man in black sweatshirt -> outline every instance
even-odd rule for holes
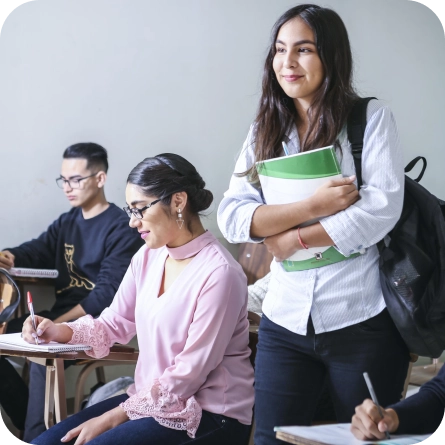
[[[0,267],[8,269],[12,267],[23,267],[49,269],[58,269],[59,275],[55,282],[56,300],[51,309],[39,312],[40,315],[60,323],[78,318],[87,314],[98,316],[111,302],[130,263],[132,257],[144,242],[135,230],[129,227],[128,218],[124,211],[106,200],[104,190],[108,167],[107,151],[99,145],[92,143],[79,143],[69,147],[64,151],[60,177],[56,181],[58,186],[63,190],[72,207],[70,211],[63,214],[55,221],[39,237],[14,248],[5,248],[0,256]],[[27,389],[9,362],[3,357],[0,361],[0,403],[18,429],[23,429],[26,406]],[[39,394],[30,394],[33,402],[32,414],[40,418],[31,422],[28,415],[24,439],[32,439],[40,429],[44,430],[43,417],[44,390],[36,380],[42,380],[44,367],[32,364],[30,375],[30,387]],[[24,321],[28,315],[8,322],[7,333],[20,332]],[[43,399],[37,403],[36,397]]]
[[[411,434],[416,435],[427,434],[431,434],[436,431],[444,417],[445,401],[445,366],[442,366],[437,376],[425,384],[420,388],[419,392],[401,401],[382,410],[384,417],[380,417],[377,407],[370,399],[366,399],[363,403],[356,408],[356,413],[352,419],[351,431],[353,432],[354,436],[361,440],[371,439],[372,440],[385,439],[385,431],[397,434]]]

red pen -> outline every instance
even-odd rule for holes
[[[30,292],[28,290],[27,295],[27,302],[29,311],[31,316],[33,328],[37,335],[37,330],[35,320],[35,316],[33,306],[32,297]],[[35,341],[36,345],[40,345],[39,344],[37,337],[36,336]]]

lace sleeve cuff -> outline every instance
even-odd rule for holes
[[[153,417],[160,425],[177,430],[186,430],[189,437],[194,438],[202,416],[202,409],[193,395],[187,399],[183,399],[168,391],[163,388],[158,380],[155,380],[151,388],[145,389],[132,396],[120,405],[131,420],[135,420],[145,417]]]
[[[87,344],[93,348],[84,352],[88,355],[95,358],[101,358],[108,355],[110,350],[111,344],[109,337],[102,323],[90,315],[86,315],[73,322],[66,323],[73,331],[72,339],[67,344]]]

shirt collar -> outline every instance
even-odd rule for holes
[[[173,248],[166,246],[169,256],[176,260],[186,259],[194,256],[200,252],[204,247],[215,240],[215,237],[208,230],[201,235],[187,243],[181,246]]]

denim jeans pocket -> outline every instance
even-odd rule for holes
[[[369,319],[363,321],[350,327],[362,332],[377,333],[386,333],[394,329],[394,324],[386,308],[381,313]]]

